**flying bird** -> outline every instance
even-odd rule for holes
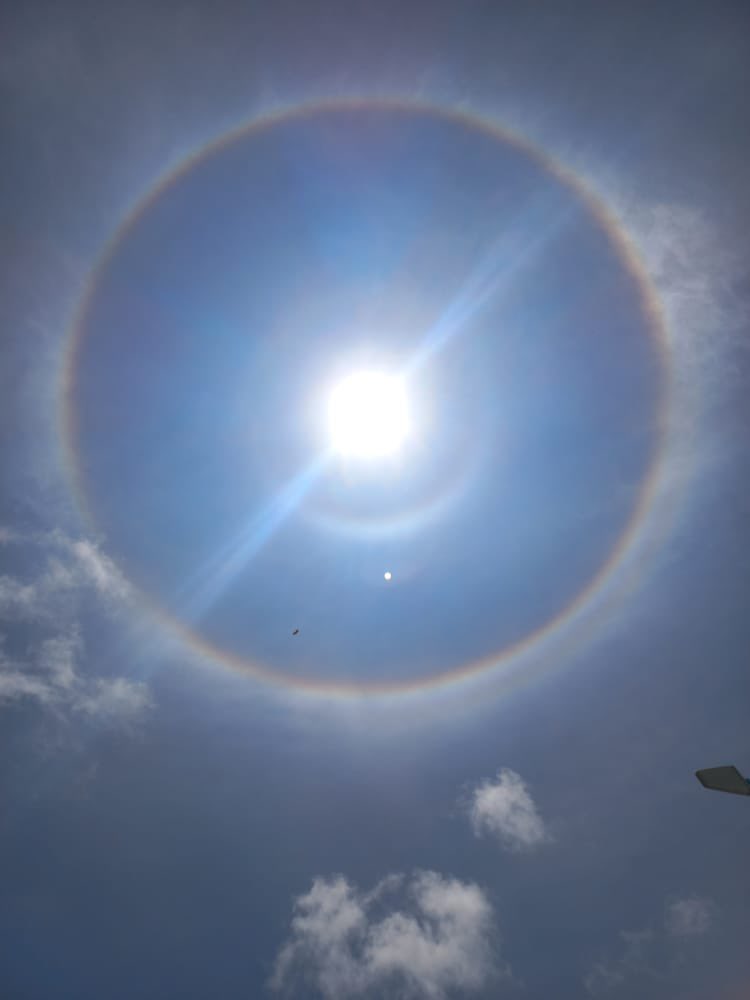
[[[298,635],[300,630],[299,628],[295,628],[294,630],[293,628],[292,635],[294,636]]]

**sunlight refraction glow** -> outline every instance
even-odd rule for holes
[[[366,371],[351,375],[338,384],[331,394],[328,411],[329,428],[334,448],[342,456],[368,459],[381,457],[395,453],[408,435],[410,423],[405,388],[400,378],[379,372]]]

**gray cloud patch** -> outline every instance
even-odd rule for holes
[[[709,899],[694,896],[687,898],[679,899],[667,905],[665,917],[665,926],[668,933],[674,937],[693,937],[703,935],[710,930],[715,920],[716,912],[715,904]]]
[[[638,931],[620,931],[621,950],[618,956],[596,962],[584,978],[585,989],[592,996],[597,997],[617,992],[628,982],[632,988],[634,978],[653,977],[655,973],[651,965],[652,951],[655,941],[655,933],[649,928]]]
[[[588,994],[594,997],[605,996],[632,996],[637,989],[642,992],[646,982],[666,984],[687,954],[684,947],[686,940],[707,934],[715,923],[717,905],[711,900],[696,896],[689,896],[672,900],[666,906],[663,926],[648,926],[640,930],[620,932],[620,951],[595,963],[584,977],[584,986]]]

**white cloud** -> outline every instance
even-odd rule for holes
[[[472,791],[468,812],[472,827],[477,837],[487,833],[498,838],[503,845],[513,850],[526,850],[539,846],[551,838],[522,777],[512,770],[505,768],[500,770],[495,781],[485,780]]]
[[[9,620],[28,620],[34,616],[34,608],[37,602],[37,592],[34,585],[20,581],[4,574],[0,579],[0,619]]]
[[[153,704],[147,685],[121,677],[90,677],[84,669],[85,649],[79,618],[84,603],[93,600],[110,611],[118,609],[128,597],[127,585],[113,563],[91,542],[85,539],[71,539],[59,532],[42,535],[23,535],[0,528],[0,543],[22,546],[23,563],[36,569],[23,580],[7,575],[0,577],[0,619],[12,627],[32,624],[42,635],[19,655],[9,657],[0,645],[0,704],[29,699],[47,708],[75,713],[109,723],[129,724]]]
[[[659,202],[644,199],[641,191],[625,182],[621,171],[611,172],[603,163],[579,162],[575,165],[586,176],[596,179],[594,186],[615,217],[641,262],[658,297],[659,305],[666,323],[671,356],[670,367],[673,381],[672,434],[691,455],[703,443],[700,431],[708,411],[725,395],[728,386],[737,387],[745,377],[748,343],[745,336],[746,306],[740,287],[747,274],[744,257],[703,209],[685,201]]]
[[[691,205],[673,204],[646,205],[635,198],[624,205],[624,220],[645,263],[666,314],[674,344],[680,356],[676,359],[680,389],[710,391],[716,388],[716,378],[722,382],[737,375],[735,352],[744,345],[735,338],[743,325],[744,310],[735,289],[736,282],[744,274],[743,263],[727,245],[720,231],[715,228],[701,210]]]
[[[50,685],[36,676],[30,675],[19,669],[15,668],[4,660],[0,660],[0,706],[5,702],[23,698],[32,698],[44,704],[48,704],[55,700],[55,691]]]
[[[439,1000],[457,991],[462,995],[486,986],[491,980],[510,974],[497,956],[497,934],[492,908],[481,887],[432,872],[418,872],[408,881],[401,876],[388,876],[369,893],[361,893],[341,875],[330,879],[316,878],[310,891],[296,899],[291,936],[278,955],[271,984],[274,989],[293,991],[300,982],[307,982],[328,1000],[370,995],[376,989],[380,995]],[[387,913],[387,897],[402,889],[399,906],[394,899]]]
[[[96,547],[93,543],[85,539],[71,540],[59,535],[61,545],[71,553],[81,582],[91,585],[101,596],[118,600],[125,600],[129,595],[129,589],[126,581],[113,562]]]
[[[130,595],[128,584],[113,562],[93,543],[86,539],[72,539],[58,531],[40,535],[22,535],[0,526],[0,544],[23,546],[27,564],[34,564],[35,570],[29,580],[5,575],[0,577],[0,619],[12,622],[46,622],[69,618],[76,602],[92,594],[112,608],[122,604]]]
[[[38,652],[37,661],[39,668],[49,677],[52,684],[66,690],[70,690],[75,684],[77,680],[76,671],[77,662],[82,653],[83,647],[79,631],[75,629],[67,635],[61,635],[47,639],[42,642]]]
[[[95,679],[73,702],[74,709],[89,716],[104,720],[116,720],[123,722],[139,717],[144,711],[152,706],[152,700],[147,684],[140,682],[134,682],[122,677],[107,679]]]
[[[665,926],[668,933],[675,937],[691,937],[703,935],[709,931],[714,921],[715,915],[715,904],[709,899],[694,896],[689,898],[679,899],[669,904],[666,909]]]
[[[148,685],[122,677],[108,678],[92,678],[84,675],[80,668],[84,653],[84,647],[78,629],[68,633],[45,639],[28,651],[22,663],[9,659],[0,650],[0,704],[23,699],[33,700],[43,706],[72,711],[103,722],[126,724],[135,720],[153,705]]]
[[[26,658],[23,663],[5,654],[3,646],[5,637],[0,634],[0,704],[22,699],[33,699],[44,705],[49,705],[60,699],[57,687],[47,674],[44,668],[40,668],[34,656]]]
[[[726,405],[727,398],[747,395],[746,300],[741,286],[746,279],[746,261],[704,210],[684,201],[658,202],[644,198],[637,185],[633,187],[621,172],[567,150],[563,157],[592,183],[641,263],[658,300],[658,312],[665,324],[669,381],[669,406],[664,425],[665,439],[648,512],[627,562],[634,570],[621,579],[645,583],[656,576],[639,571],[646,551],[655,569],[654,554],[663,565],[682,553],[681,545],[690,543],[689,514],[716,489],[722,472],[731,468],[744,448],[744,436],[733,426]],[[652,614],[660,613],[657,601],[645,605]]]

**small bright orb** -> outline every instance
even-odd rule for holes
[[[331,394],[328,411],[329,428],[334,448],[342,456],[369,459],[383,457],[395,453],[409,432],[409,415],[405,389],[402,379],[379,372],[364,371],[351,375],[338,384]]]
[[[384,574],[384,578],[386,581],[390,581],[392,579],[392,575],[390,571],[386,571]]]

